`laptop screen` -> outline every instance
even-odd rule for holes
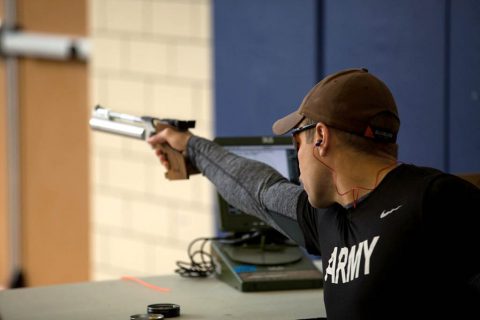
[[[298,184],[299,174],[297,155],[295,150],[289,137],[266,137],[259,136],[255,137],[218,137],[214,141],[233,153],[246,158],[266,163],[278,171],[278,172],[291,181]],[[264,222],[255,217],[246,214],[234,207],[230,205],[217,192],[219,203],[219,223],[221,231],[232,232],[248,232],[263,229],[271,229]]]

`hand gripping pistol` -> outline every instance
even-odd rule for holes
[[[132,115],[114,112],[100,106],[96,106],[93,111],[89,124],[92,129],[96,130],[129,137],[141,140],[145,140],[156,133],[168,127],[172,127],[180,131],[186,131],[191,128],[195,128],[195,121],[185,121],[174,119],[160,119],[148,116],[137,117]],[[170,180],[188,179],[190,173],[193,173],[183,154],[166,143],[157,146],[165,153],[170,164],[170,168],[165,174],[166,178]]]

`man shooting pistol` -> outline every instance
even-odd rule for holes
[[[142,140],[146,140],[153,135],[163,130],[168,130],[174,128],[178,131],[188,131],[188,129],[195,127],[195,120],[190,120],[186,121],[174,119],[161,119],[148,116],[137,117],[132,115],[114,112],[100,106],[96,106],[93,111],[92,116],[89,122],[92,129]],[[188,164],[181,150],[176,150],[166,143],[162,143],[154,146],[157,154],[168,160],[168,169],[165,175],[167,179],[171,180],[188,179],[190,174],[195,173],[193,169]]]

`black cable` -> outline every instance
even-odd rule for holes
[[[207,242],[212,240],[216,240],[218,238],[197,238],[190,243],[188,247],[187,253],[190,260],[189,262],[179,261],[175,262],[178,268],[174,271],[179,274],[183,277],[206,277],[214,272],[215,268],[211,254],[205,251],[204,247]],[[201,241],[200,250],[192,251],[193,247],[196,243]]]
[[[176,261],[177,269],[174,271],[183,277],[193,277],[202,278],[207,277],[214,273],[215,269],[215,266],[213,258],[211,254],[205,250],[205,246],[209,241],[218,240],[222,243],[229,244],[238,244],[260,236],[261,232],[254,232],[250,233],[246,233],[239,237],[203,237],[194,239],[188,246],[187,252],[190,262],[180,261]],[[193,247],[197,242],[201,242],[200,247],[198,250],[193,251]]]

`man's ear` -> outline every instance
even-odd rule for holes
[[[324,123],[320,122],[316,124],[315,143],[315,148],[318,148],[318,152],[320,156],[325,156],[328,150],[330,143],[330,130]]]

